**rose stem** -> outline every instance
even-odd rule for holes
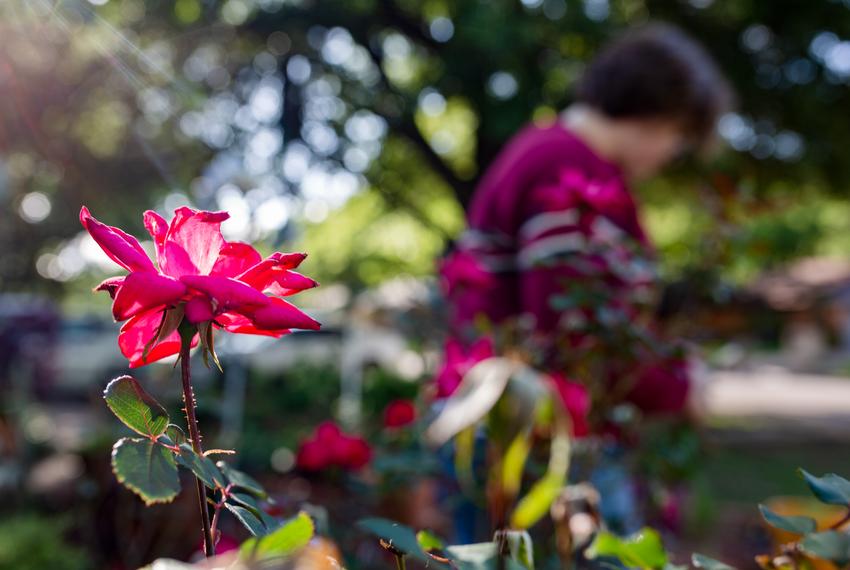
[[[191,342],[194,332],[194,328],[189,332],[181,329],[181,342],[180,357],[184,405],[190,438],[194,452],[199,455],[203,454],[201,443],[201,438],[195,413],[195,400],[190,375],[190,354]],[[213,543],[205,487],[202,481],[195,476],[199,505],[203,527],[204,550],[205,556],[209,557],[215,555],[215,549]]]

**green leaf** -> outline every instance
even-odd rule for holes
[[[520,500],[511,516],[511,524],[514,529],[528,529],[547,513],[552,504],[557,498],[566,481],[569,468],[571,449],[569,426],[563,415],[559,415],[554,418],[552,442],[550,446],[549,463],[546,474],[532,486],[528,493]]]
[[[312,520],[308,514],[303,511],[287,521],[279,528],[273,532],[259,539],[250,539],[242,544],[240,548],[240,556],[244,559],[254,559],[263,560],[277,558],[287,558],[308,544],[315,534],[315,529]]]
[[[525,464],[531,448],[530,441],[530,430],[524,430],[513,439],[502,459],[502,486],[507,496],[513,498],[518,494],[521,484]]]
[[[407,526],[382,518],[367,518],[358,521],[356,525],[363,530],[368,532],[382,539],[388,543],[394,548],[402,552],[406,555],[427,563],[433,562],[439,566],[440,564],[433,560],[427,554],[421,547],[413,530]]]
[[[174,424],[169,424],[166,429],[165,434],[171,441],[174,445],[179,446],[188,441],[186,436],[182,429],[178,426]]]
[[[226,502],[224,506],[229,510],[250,533],[255,536],[262,536],[267,533],[267,529],[260,519],[249,510],[241,506]]]
[[[802,516],[785,516],[777,514],[764,505],[758,505],[763,517],[768,524],[776,528],[797,534],[805,534],[816,531],[817,526],[816,521],[810,517]]]
[[[221,472],[210,459],[202,455],[197,454],[187,442],[180,445],[180,452],[176,457],[178,463],[184,467],[190,470],[208,487],[213,489],[226,487],[225,479]]]
[[[272,517],[261,508],[253,496],[247,493],[233,492],[228,496],[231,501],[249,510],[258,518],[259,518],[269,531],[276,529],[280,526],[280,521]]]
[[[511,516],[511,527],[519,529],[526,529],[532,526],[549,511],[552,504],[558,496],[565,483],[565,477],[558,474],[550,474],[546,475],[534,484],[527,494],[519,501]]]
[[[112,380],[107,386],[103,395],[106,402],[111,411],[128,427],[139,434],[154,438],[154,439],[164,433],[169,423],[169,418],[165,409],[152,397],[144,391],[138,381],[130,376],[122,376]]]
[[[595,558],[599,556],[608,556],[618,558],[625,566],[647,569],[660,569],[665,567],[668,561],[667,555],[659,534],[651,528],[645,528],[624,540],[608,532],[602,532],[598,534],[588,549],[586,554],[590,558]]]
[[[835,474],[828,474],[822,477],[817,477],[800,468],[800,471],[813,494],[822,502],[829,504],[844,505],[850,505],[850,481],[847,480]]]
[[[112,453],[112,468],[118,480],[141,497],[147,505],[170,502],[180,492],[180,485],[178,471],[172,452],[152,440],[139,438],[123,438],[114,445]]]
[[[443,540],[436,535],[426,530],[421,530],[416,533],[416,538],[419,545],[424,551],[437,550],[442,550],[445,548]]]
[[[265,499],[268,495],[261,485],[254,479],[243,472],[231,467],[223,461],[220,461],[215,464],[224,476],[228,482],[260,498]]]
[[[850,534],[833,530],[811,534],[805,537],[800,544],[801,548],[807,553],[816,557],[834,562],[838,565],[842,566],[850,562]]]
[[[695,552],[692,556],[692,562],[695,567],[704,569],[705,570],[736,570],[735,568],[715,559],[709,557]]]

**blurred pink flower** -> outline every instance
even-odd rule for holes
[[[468,252],[458,250],[451,253],[440,263],[439,269],[442,285],[447,295],[451,295],[456,290],[467,288],[489,288],[495,281],[494,275],[484,268],[474,255]]]
[[[230,332],[280,337],[293,329],[318,329],[320,324],[281,298],[318,285],[315,281],[292,270],[307,256],[302,253],[275,253],[265,259],[249,244],[225,241],[220,230],[220,224],[230,216],[225,212],[198,211],[185,207],[178,208],[170,224],[156,212],[148,211],[144,214],[144,224],[153,239],[156,251],[156,267],[134,237],[117,228],[106,225],[95,219],[84,206],[80,212],[80,220],[83,226],[111,259],[129,272],[127,276],[108,278],[95,289],[108,292],[113,299],[112,313],[116,321],[125,321],[118,338],[119,347],[133,368],[179,353],[180,339],[177,329],[183,319],[196,326],[207,324]],[[197,344],[197,334],[192,344]]]
[[[390,402],[384,410],[384,426],[387,428],[398,428],[406,426],[414,422],[416,418],[416,410],[414,404],[409,400],[400,399]]]
[[[457,339],[451,338],[446,341],[444,352],[444,363],[436,379],[438,398],[444,398],[449,396],[457,389],[466,373],[477,363],[487,358],[494,356],[492,341],[487,337],[482,337],[471,345],[468,349]]]

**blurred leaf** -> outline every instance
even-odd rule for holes
[[[515,497],[519,491],[526,462],[528,456],[531,448],[529,437],[530,437],[530,430],[525,430],[515,437],[506,451],[502,460],[502,485],[505,492],[511,498]]]
[[[764,505],[758,505],[764,520],[770,525],[779,529],[798,534],[805,534],[816,531],[817,526],[815,520],[810,517],[802,516],[785,516],[777,514],[772,511]]]
[[[426,530],[421,530],[416,533],[416,538],[419,545],[424,551],[437,550],[442,550],[445,548],[443,540],[431,532]]]
[[[518,503],[511,516],[511,523],[514,528],[521,529],[527,529],[533,525],[546,514],[566,483],[570,460],[571,449],[568,423],[562,414],[554,419],[554,431],[550,448],[549,464],[545,475],[533,485],[529,491]]]
[[[250,539],[242,544],[240,548],[240,556],[245,559],[252,558],[263,560],[275,558],[287,558],[308,544],[315,534],[313,522],[309,515],[301,511],[299,514],[285,522],[282,526],[273,532],[261,538]]]
[[[225,478],[213,462],[208,458],[202,455],[197,454],[187,442],[180,445],[180,452],[176,457],[178,463],[184,467],[190,470],[208,487],[212,489],[221,488],[226,486]]]
[[[497,544],[493,542],[480,543],[448,546],[446,550],[449,555],[457,567],[462,570],[497,570],[501,568],[508,570],[528,570],[512,558],[507,557],[502,561],[498,561],[498,553]]]
[[[608,532],[602,532],[598,534],[588,549],[586,554],[590,558],[595,558],[601,556],[610,556],[618,559],[627,566],[645,569],[660,569],[665,567],[668,561],[667,555],[659,534],[654,529],[645,528],[637,533],[625,539],[620,538]]]
[[[527,531],[520,531],[510,530],[497,532],[494,538],[495,544],[500,544],[500,540],[505,540],[511,558],[515,560],[528,570],[534,570],[533,543],[531,537]]]
[[[692,562],[695,567],[707,570],[736,570],[735,568],[715,559],[709,557],[695,552],[692,556]]]
[[[807,553],[822,559],[829,560],[836,563],[837,565],[842,566],[850,562],[850,534],[833,530],[807,535],[800,543],[801,548]]]
[[[425,563],[439,567],[447,567],[443,563],[435,560],[429,556],[420,545],[417,536],[411,528],[389,520],[380,518],[366,518],[358,521],[357,526],[361,529],[374,535],[384,540],[394,548],[404,553]]]
[[[255,536],[263,536],[267,534],[267,530],[266,527],[260,519],[249,510],[241,506],[226,502],[224,505],[251,534]]]
[[[231,467],[223,461],[219,461],[215,465],[220,469],[227,481],[235,486],[243,489],[260,498],[265,498],[269,495],[256,480],[243,472]]]
[[[169,422],[169,418],[165,409],[152,397],[144,391],[138,381],[130,376],[122,376],[112,380],[105,389],[103,396],[110,410],[128,427],[139,434],[155,438],[159,436],[165,432]]]
[[[454,466],[461,489],[465,492],[470,493],[475,484],[473,470],[475,450],[476,428],[471,426],[458,433],[454,441],[455,452],[454,457]]]
[[[457,389],[448,400],[440,413],[425,432],[425,438],[431,445],[440,446],[463,430],[474,425],[486,416],[503,394],[512,374],[517,370],[518,363],[505,358],[489,358],[478,363],[467,372]]]
[[[554,474],[547,474],[533,485],[529,491],[518,503],[511,516],[511,527],[522,529],[530,528],[542,517],[546,514],[554,501],[558,496],[565,482],[565,477]]]
[[[171,451],[148,439],[123,438],[114,445],[112,453],[112,468],[118,480],[141,497],[147,505],[169,502],[180,492],[180,485],[177,466]]]
[[[497,546],[495,542],[488,542],[484,543],[480,543],[448,546],[447,551],[454,560],[473,564],[475,568],[481,567],[483,568],[486,563],[495,559],[498,553]]]
[[[829,504],[844,505],[850,505],[850,482],[843,478],[835,474],[828,474],[821,477],[814,476],[801,468],[800,471],[813,494],[822,502]]]

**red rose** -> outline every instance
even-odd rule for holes
[[[308,471],[319,471],[328,467],[332,461],[332,457],[327,446],[321,442],[316,440],[308,440],[301,443],[296,458],[296,464],[298,468]]]
[[[225,212],[198,211],[185,207],[178,208],[170,223],[153,211],[144,212],[144,224],[154,241],[156,252],[156,266],[134,237],[117,228],[106,225],[95,219],[85,206],[80,210],[80,222],[95,241],[111,259],[129,272],[126,276],[109,278],[95,289],[108,292],[113,299],[112,313],[116,321],[125,321],[118,338],[119,347],[133,368],[179,353],[181,343],[177,327],[184,318],[194,325],[207,323],[230,332],[280,337],[293,329],[318,329],[320,324],[281,298],[318,285],[314,280],[293,271],[307,255],[302,253],[275,253],[265,259],[249,244],[225,241],[220,230],[220,224],[230,216]]]
[[[344,469],[355,470],[362,468],[371,460],[372,452],[370,447],[364,439],[343,433],[337,425],[328,421],[317,426],[314,436],[301,442],[295,463],[299,468],[308,471],[319,471],[332,467],[339,467]]]
[[[414,404],[408,400],[395,400],[388,404],[384,411],[384,426],[387,428],[398,428],[406,426],[415,421],[416,415],[416,410]]]

